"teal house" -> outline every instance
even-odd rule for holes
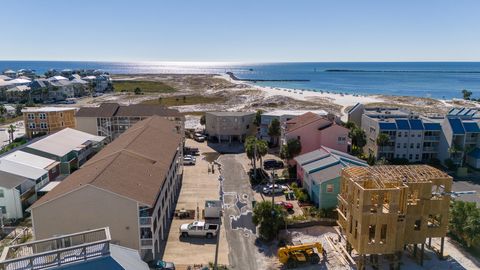
[[[297,177],[301,182],[302,186],[308,191],[310,198],[318,208],[333,208],[337,206],[337,196],[340,190],[340,181],[342,169],[346,167],[363,166],[369,166],[366,162],[346,153],[335,150],[322,146],[321,148],[305,154],[298,156],[295,158],[297,169]]]

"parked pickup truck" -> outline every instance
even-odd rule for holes
[[[197,236],[211,238],[217,235],[219,227],[219,225],[217,224],[212,224],[206,223],[203,221],[195,221],[195,222],[188,224],[182,224],[180,228],[180,233],[182,237]]]

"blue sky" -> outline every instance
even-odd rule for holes
[[[242,61],[246,62],[310,61],[480,61],[480,1],[476,0],[404,0],[400,1],[378,0],[289,1],[285,0],[192,0],[188,1],[180,0],[165,1],[161,0],[87,0],[77,1],[55,0],[16,0],[1,2],[0,60],[100,60],[123,61]]]

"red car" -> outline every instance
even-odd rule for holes
[[[281,205],[282,206],[287,210],[293,210],[293,204],[288,202],[281,201],[279,202],[274,203],[277,205]]]

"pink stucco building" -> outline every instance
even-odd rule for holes
[[[284,139],[284,143],[291,139],[299,139],[301,143],[302,149],[300,154],[304,154],[318,149],[322,146],[325,146],[329,148],[343,152],[348,152],[349,140],[348,134],[349,130],[324,116],[322,116],[309,112],[287,121]]]

